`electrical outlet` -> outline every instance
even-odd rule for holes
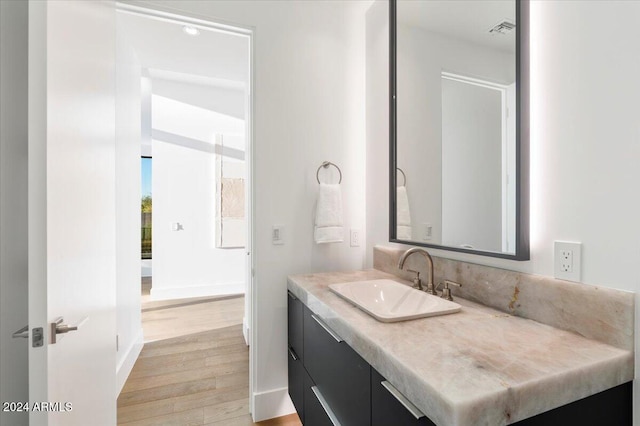
[[[557,278],[566,280],[579,282],[581,278],[581,243],[577,242],[570,242],[554,241],[554,277]]]
[[[561,272],[564,272],[569,273],[573,272],[573,252],[574,251],[565,249],[566,250],[560,250],[560,268]]]
[[[353,247],[359,247],[360,245],[360,241],[359,237],[361,232],[357,229],[351,229],[350,232],[350,246]]]

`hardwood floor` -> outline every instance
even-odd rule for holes
[[[189,334],[193,334],[242,324],[242,320],[244,308],[244,297],[234,297],[212,301],[198,300],[188,302],[178,301],[173,306],[155,307],[145,307],[142,311],[142,318],[145,342],[160,341]],[[240,327],[240,336],[243,333]]]
[[[147,299],[143,303],[143,326],[146,343],[118,399],[118,425],[126,426],[159,425],[214,425],[237,426],[253,425],[274,426],[297,426],[301,424],[297,416],[293,415],[258,423],[253,422],[249,413],[249,352],[242,335],[242,311],[245,300],[241,297],[213,299],[189,299],[166,302],[151,302]]]

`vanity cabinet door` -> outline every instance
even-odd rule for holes
[[[288,297],[288,391],[291,399],[301,419],[304,424],[304,378],[306,374],[304,368],[302,359],[303,341],[302,337],[303,327],[303,303],[289,292]]]
[[[371,421],[370,365],[343,341],[317,316],[305,307],[304,312],[304,366],[324,399],[328,408],[342,425],[355,426],[369,426]]]
[[[375,369],[371,368],[372,415],[371,422],[371,426],[386,426],[390,425],[399,426],[436,426],[429,419],[409,402],[406,399],[402,401],[404,397],[394,388],[389,386],[389,384],[383,376],[378,373]]]
[[[513,424],[515,426],[562,426],[569,425],[592,426],[612,425],[619,426],[631,426],[633,422],[633,382],[629,382],[610,389],[560,407]]]
[[[300,300],[289,291],[288,292],[288,340],[289,346],[294,352],[299,359],[303,359],[303,311],[304,305]]]
[[[320,401],[317,394],[317,388],[315,388],[315,384],[303,368],[304,380],[304,400],[305,414],[304,419],[300,419],[305,426],[333,426],[333,423],[327,412]]]
[[[294,354],[290,349],[288,359],[288,391],[291,399],[302,422],[304,423],[305,412],[304,401],[304,380],[306,373],[302,361],[298,358],[294,358]]]

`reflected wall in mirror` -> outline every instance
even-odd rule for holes
[[[520,260],[528,258],[528,1],[506,0],[396,0],[391,0],[391,32],[391,195],[390,240],[395,241]]]

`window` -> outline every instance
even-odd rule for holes
[[[141,162],[141,192],[142,196],[141,201],[141,255],[142,259],[152,259],[152,185],[151,181],[152,173],[152,157],[142,157]]]

